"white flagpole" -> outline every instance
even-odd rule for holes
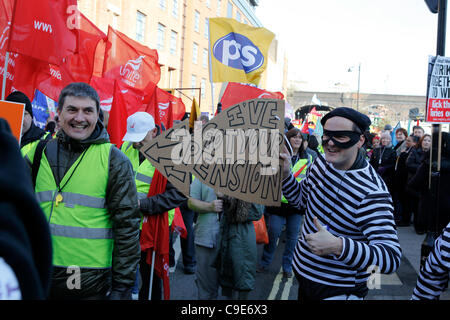
[[[152,255],[152,262],[150,278],[149,289],[149,300],[152,300],[152,289],[154,273],[155,257],[155,250],[153,250]]]
[[[210,34],[210,20],[208,17],[208,36],[209,54],[209,70],[211,89],[211,106],[212,114],[214,117],[214,86],[212,76],[212,52]]]
[[[6,83],[7,72],[9,59],[9,52],[6,52],[5,59],[5,63],[3,73],[2,91],[1,94],[1,100],[3,100],[5,99]]]

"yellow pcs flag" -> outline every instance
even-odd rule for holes
[[[267,56],[270,44],[275,36],[272,32],[264,28],[257,28],[241,23],[229,18],[209,18],[209,25],[210,57],[210,77],[211,82],[231,82],[252,83],[258,86],[261,76],[267,65]]]

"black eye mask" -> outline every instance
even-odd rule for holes
[[[326,146],[331,139],[335,145],[339,148],[343,149],[347,149],[355,145],[360,139],[361,133],[353,131],[333,131],[323,129],[323,135],[324,135],[330,138],[325,140],[322,135],[322,146]],[[350,138],[350,140],[346,142],[341,142],[337,141],[334,137],[338,137],[339,136],[344,136]]]

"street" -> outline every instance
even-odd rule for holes
[[[366,297],[366,300],[409,300],[415,286],[419,269],[421,244],[426,235],[417,235],[412,226],[408,227],[401,227],[397,229],[403,254],[400,267],[395,273],[388,275],[381,275],[379,279],[379,285],[374,285]],[[281,262],[282,254],[284,247],[283,239],[284,233],[283,233],[272,263],[269,267],[267,272],[263,273],[257,273],[255,289],[249,294],[249,299],[254,300],[296,300],[298,293],[298,283],[294,276],[286,280],[282,278]],[[174,245],[177,261],[176,269],[170,273],[171,295],[171,300],[195,300],[197,296],[197,289],[195,283],[195,275],[187,275],[183,273],[180,250],[179,239],[178,237]],[[450,300],[450,291],[447,289],[441,296],[441,300]],[[258,258],[261,258],[263,245],[258,245]],[[219,295],[220,299],[225,299]]]

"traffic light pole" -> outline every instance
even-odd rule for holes
[[[433,247],[434,243],[440,232],[439,227],[439,185],[440,175],[441,153],[441,147],[442,139],[441,134],[442,128],[440,124],[432,124],[432,145],[430,155],[430,166],[429,171],[430,175],[429,185],[432,201],[432,206],[428,216],[428,231],[421,247],[421,266],[423,266],[427,258]],[[446,14],[447,0],[439,0],[438,5],[438,19],[437,46],[436,55],[445,56],[446,28]],[[434,162],[437,166],[432,166]]]

